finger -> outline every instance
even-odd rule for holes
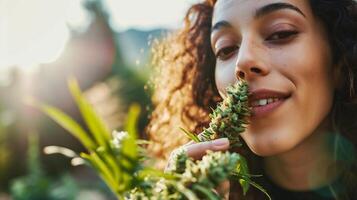
[[[197,143],[191,145],[185,146],[188,157],[189,156],[195,159],[200,159],[206,154],[207,150],[217,151],[221,151],[226,150],[229,148],[229,140],[226,138],[222,138],[218,139],[210,141]]]
[[[191,140],[191,141],[183,145],[183,146],[187,146],[197,143],[195,141]]]

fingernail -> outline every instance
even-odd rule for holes
[[[221,139],[217,139],[212,141],[212,145],[216,148],[218,148],[226,146],[229,144],[229,140],[226,138],[219,138]]]

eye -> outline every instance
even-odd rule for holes
[[[216,59],[223,60],[223,61],[228,59],[238,50],[238,46],[226,46],[228,47],[224,47],[218,50],[216,54]]]
[[[280,31],[276,32],[269,36],[266,40],[276,42],[280,42],[281,40],[281,42],[289,39],[296,35],[299,32],[292,30],[288,30],[290,31]]]

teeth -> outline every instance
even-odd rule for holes
[[[275,102],[279,100],[279,98],[269,98],[267,99],[260,99],[253,102],[252,101],[252,106],[263,106],[268,104],[271,103]]]
[[[259,101],[259,105],[266,105],[267,103],[267,99],[260,99]]]

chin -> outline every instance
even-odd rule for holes
[[[280,149],[273,148],[257,147],[253,146],[255,147],[249,147],[251,151],[255,154],[259,156],[264,157],[272,156],[278,154],[282,152]]]
[[[256,141],[258,140],[252,141],[246,141],[247,144],[251,151],[255,154],[259,156],[264,157],[272,156],[280,154],[290,150],[291,149],[295,146],[290,139],[290,141],[283,141],[283,139],[273,139],[269,140],[266,139],[262,141]]]

